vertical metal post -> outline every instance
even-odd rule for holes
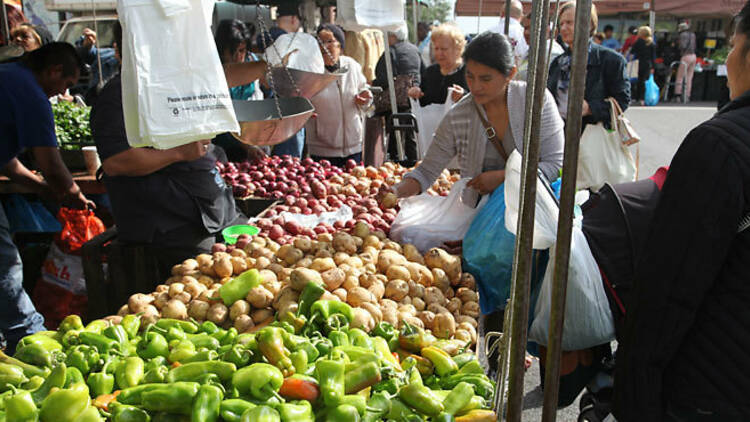
[[[389,37],[387,31],[383,31],[383,33],[385,48],[384,52],[386,67],[388,82],[388,87],[392,113],[394,114],[398,113],[396,96],[394,84],[394,78],[390,52]],[[404,147],[401,141],[400,133],[394,129],[395,141],[397,144],[397,158],[399,161],[404,160]],[[389,143],[394,140],[389,139]]]
[[[521,183],[520,216],[518,223],[513,266],[509,365],[510,365],[508,401],[506,416],[508,421],[520,422],[523,408],[524,381],[525,369],[524,365],[528,325],[530,278],[533,264],[532,255],[537,178],[540,145],[541,115],[545,92],[544,82],[547,67],[542,40],[547,37],[543,31],[549,23],[549,0],[534,1],[532,6],[529,63],[535,64],[529,66],[525,108],[526,122],[524,130],[523,162],[521,172]],[[506,6],[506,32],[509,24],[509,2]]]
[[[504,24],[503,33],[507,36],[509,35],[510,21],[511,1],[513,0],[506,0],[505,4],[504,19]]]
[[[417,11],[419,7],[419,0],[413,0],[412,4],[413,6],[412,14],[413,16],[413,34],[414,44],[417,45],[419,44],[418,33],[418,24]]]
[[[655,23],[656,17],[656,11],[655,4],[656,0],[651,0],[649,15],[649,25],[655,37],[656,26],[655,28],[656,21]]]
[[[584,97],[590,27],[591,4],[592,0],[578,0],[575,17],[575,32],[572,50],[571,77],[567,110],[566,135],[563,163],[563,170],[559,216],[554,261],[555,262],[547,350],[542,422],[554,422],[556,419],[562,347],[562,339],[568,276],[568,269],[571,246],[579,146],[582,123],[582,105]]]
[[[0,18],[2,21],[3,40],[5,41],[6,45],[10,45],[11,41],[10,39],[9,24],[6,6],[5,2],[0,0],[2,11],[0,14]]]
[[[477,34],[481,33],[480,32],[480,26],[482,14],[483,2],[482,0],[479,0],[479,7],[477,19]]]

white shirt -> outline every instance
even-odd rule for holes
[[[517,64],[527,56],[529,48],[524,36],[524,29],[518,20],[511,18],[510,19],[509,31],[508,36],[513,47],[516,58],[517,58]],[[490,31],[495,32],[500,34],[504,34],[505,22],[505,18],[500,18],[499,25],[490,29]]]

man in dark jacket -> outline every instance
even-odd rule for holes
[[[727,64],[731,101],[713,118],[694,129],[686,138],[673,159],[636,273],[632,302],[627,309],[626,325],[618,353],[615,380],[616,414],[618,421],[744,421],[750,420],[750,321],[750,233],[748,215],[750,208],[750,101],[750,1],[742,9]]]

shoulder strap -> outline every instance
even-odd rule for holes
[[[485,128],[485,133],[487,137],[496,149],[506,163],[508,159],[508,155],[503,146],[502,143],[497,136],[495,129],[491,125],[483,116],[479,107],[476,102],[472,100],[472,104],[473,104],[476,110],[484,128]]]

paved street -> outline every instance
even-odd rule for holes
[[[625,113],[642,139],[640,146],[640,165],[639,178],[646,178],[653,174],[655,170],[662,166],[668,166],[674,154],[684,138],[695,126],[708,119],[716,112],[715,104],[706,103],[697,105],[685,106],[668,105],[652,107],[631,107]],[[525,379],[525,391],[523,420],[530,422],[540,421],[543,396],[540,384],[539,367],[537,360],[527,372]],[[557,420],[561,422],[572,422],[577,421],[578,413],[578,400],[572,405],[558,411]]]

